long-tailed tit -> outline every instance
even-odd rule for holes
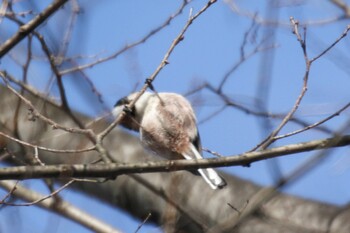
[[[145,146],[158,155],[170,159],[202,159],[200,139],[196,123],[196,118],[190,103],[182,96],[174,93],[163,93],[153,94],[149,92],[145,92],[137,101],[133,108],[129,109],[128,113],[123,119],[121,125],[129,129],[140,132],[140,139]],[[225,180],[217,174],[215,170],[210,167],[205,169],[198,169],[199,173],[210,186],[212,189],[223,188],[226,184]],[[117,102],[113,111],[113,116],[118,116],[131,101],[136,97],[137,93],[134,93],[121,99]]]

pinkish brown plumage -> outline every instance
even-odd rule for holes
[[[201,153],[200,140],[196,124],[196,118],[193,110],[190,104],[183,96],[173,93],[165,93],[153,94],[146,91],[136,103],[134,107],[121,123],[124,127],[140,132],[140,138],[144,145],[159,156],[169,159],[202,159]],[[212,168],[198,169],[198,171],[209,185],[214,189],[224,187],[226,183]],[[117,115],[123,110],[124,106],[131,102],[138,93],[134,93],[118,101],[116,107],[113,111],[113,115]]]

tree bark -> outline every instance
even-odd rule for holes
[[[228,186],[221,190],[213,190],[200,178],[186,171],[176,171],[178,172],[123,175],[99,183],[83,182],[74,182],[73,188],[122,209],[136,218],[143,219],[150,213],[152,217],[148,220],[161,226],[167,232],[304,232],[350,232],[350,213],[349,209],[283,194],[272,188],[264,188],[228,174],[221,174],[227,180]],[[16,107],[19,103],[19,99],[5,87],[0,86],[0,100],[1,104],[0,125],[0,131],[24,141],[49,148],[62,149],[81,149],[93,145],[88,136],[82,134],[70,133],[53,128],[37,118],[30,120],[30,112],[27,106],[22,102],[19,109],[18,117],[16,117]],[[157,158],[144,151],[137,138],[119,129],[114,129],[104,140],[104,146],[115,161],[125,163],[155,160]],[[96,151],[81,153],[56,153],[39,150],[38,155],[42,162],[48,164],[57,164],[66,163],[77,164],[81,163],[86,164],[94,162],[100,158]],[[77,127],[69,115],[50,102],[27,93],[26,96],[42,114],[67,127]],[[36,163],[35,150],[6,138],[0,136],[0,145],[2,149],[10,154],[12,164],[22,160],[32,164]],[[99,121],[91,127],[96,133],[102,131],[107,125],[108,121]],[[74,112],[76,117],[86,124],[93,119]]]

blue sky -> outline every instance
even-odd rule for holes
[[[251,25],[251,18],[234,13],[227,3],[219,1],[195,21],[190,27],[183,40],[177,47],[169,59],[170,64],[157,76],[154,85],[157,91],[185,93],[206,82],[216,86],[225,74],[239,59],[243,35]],[[107,56],[127,45],[139,40],[151,30],[157,27],[178,10],[182,1],[114,1],[110,0],[98,1],[80,1],[83,10],[78,16],[68,53],[69,56],[83,55],[85,59],[75,59],[78,64],[86,64],[98,58]],[[205,1],[194,1],[185,7],[181,15],[173,20],[171,24],[151,38],[145,43],[130,50],[117,58],[85,70],[88,76],[102,95],[105,107],[110,109],[116,100],[135,90],[139,90],[145,79],[154,72],[173,40],[185,25],[191,7],[194,14],[205,5]],[[340,10],[330,5],[328,1],[317,1],[301,1],[300,5],[279,8],[279,22],[284,23],[277,28],[274,46],[274,62],[271,68],[271,81],[267,106],[270,113],[286,113],[291,109],[301,90],[305,66],[301,48],[289,26],[289,17],[292,16],[301,23],[333,18],[341,14]],[[296,115],[310,123],[316,122],[332,113],[350,100],[349,88],[350,83],[348,66],[349,40],[347,36],[332,50],[312,65],[310,74],[309,89]],[[199,125],[203,146],[225,155],[232,155],[242,153],[255,147],[262,139],[259,123],[255,117],[234,108],[229,108],[214,118]],[[294,195],[339,205],[343,205],[349,201],[350,190],[346,185],[350,177],[350,161],[348,157],[348,148],[333,149],[323,163],[296,183],[283,190]],[[237,102],[254,109],[261,61],[265,58],[262,52],[245,61],[230,77],[223,91]],[[75,193],[64,191],[62,196],[93,214],[97,208],[100,218],[127,232],[135,230],[139,222],[132,220],[124,214],[96,201]],[[76,110],[94,117],[100,116],[106,111],[89,92],[90,86],[68,74],[64,80],[70,105]],[[341,35],[349,21],[344,20],[325,24],[316,23],[307,27],[307,43],[310,59],[332,43]],[[22,224],[27,226],[30,221],[33,233],[47,224],[43,219],[58,226],[57,232],[89,232],[73,223],[62,219],[57,220],[43,211],[32,212],[34,208],[10,208],[6,207],[7,218],[1,220],[1,226],[14,215],[29,216]],[[262,185],[273,185],[273,178],[268,161],[255,163],[250,167],[229,167],[222,170]],[[200,95],[190,96],[196,109],[199,122],[223,105],[220,99],[207,91],[203,91]],[[50,18],[47,26],[39,30],[53,43],[67,26],[68,9]],[[46,62],[38,57],[31,68],[29,80],[30,84],[41,90],[45,90],[50,73]],[[283,174],[287,174],[312,155],[312,152],[286,156],[278,159]],[[317,131],[311,131],[299,135],[278,141],[275,146],[330,137]],[[259,12],[258,16],[265,17],[265,1],[236,1],[242,12]],[[325,124],[328,127],[337,131],[349,117],[349,110]],[[14,74],[21,75],[12,59],[6,57],[0,66],[4,67]],[[5,28],[0,24],[0,33],[10,36],[16,28]],[[280,133],[285,133],[298,129],[299,125],[289,124]],[[148,225],[139,232],[158,232],[157,228]],[[26,10],[29,5],[17,3],[14,9],[19,11]],[[257,30],[256,41],[263,39],[263,26]],[[252,37],[246,48],[249,53],[256,44]],[[43,190],[42,186],[34,182],[24,182]],[[52,96],[57,96],[57,90],[51,88]],[[25,44],[21,43],[14,51],[19,51]],[[277,126],[280,121],[272,121],[273,128]],[[46,6],[37,5],[38,11]],[[61,69],[71,67],[65,63]],[[57,20],[63,23],[57,24]]]

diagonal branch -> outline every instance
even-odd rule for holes
[[[44,11],[39,14],[26,24],[20,27],[18,31],[10,38],[3,43],[0,47],[0,58],[1,58],[29,34],[36,28],[40,25],[49,17],[68,1],[69,0],[55,0],[54,2],[47,7]]]
[[[180,42],[184,40],[184,36],[186,32],[192,23],[202,14],[213,4],[218,0],[209,0],[206,5],[193,16],[192,15],[192,11],[190,12],[190,16],[185,25],[181,31],[175,39],[174,39],[159,65],[149,78],[147,78],[145,84],[141,89],[138,94],[129,105],[128,107],[131,108],[133,107],[140,97],[148,88],[152,88],[152,83],[158,75],[163,68],[169,63],[168,59],[176,47]],[[104,131],[97,135],[96,140],[96,149],[100,154],[104,161],[110,162],[110,158],[106,155],[106,151],[102,146],[102,141],[124,118],[126,113],[122,112],[114,121],[114,122],[107,127]]]
[[[153,29],[146,35],[137,41],[127,45],[115,52],[113,54],[106,57],[100,58],[95,61],[91,63],[86,64],[70,68],[60,71],[60,75],[66,75],[73,72],[85,70],[84,69],[90,68],[96,65],[113,59],[124,53],[126,51],[132,48],[144,43],[150,39],[151,37],[155,35],[167,26],[170,25],[173,20],[182,13],[185,7],[189,2],[190,1],[184,0],[182,4],[176,12],[167,19],[159,26]]]
[[[62,200],[56,202],[54,198],[51,198],[38,202],[37,204],[39,207],[49,210],[81,224],[81,225],[86,227],[96,232],[107,232],[120,233],[120,231],[107,224],[88,214],[79,209],[67,202]],[[10,194],[27,201],[33,202],[39,199],[43,199],[43,195],[19,185],[12,181],[0,181],[0,187],[12,193]]]

